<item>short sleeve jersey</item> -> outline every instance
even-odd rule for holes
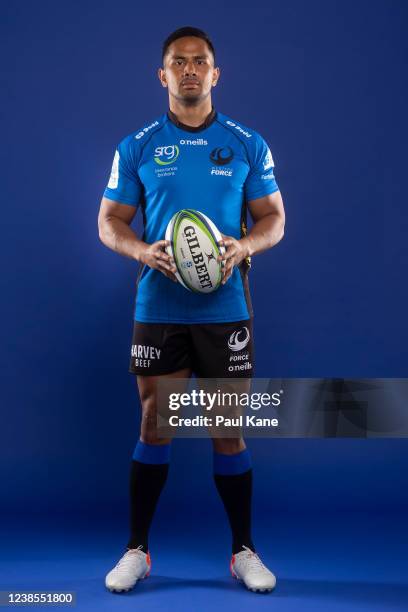
[[[106,198],[142,209],[144,228],[143,238],[148,244],[164,238],[167,224],[176,212],[185,208],[195,209],[207,215],[223,234],[239,239],[242,235],[246,203],[279,190],[274,175],[274,163],[269,147],[259,134],[213,109],[203,124],[196,129],[180,123],[175,115],[169,111],[123,139],[116,150],[109,182],[103,194]],[[235,268],[230,279],[213,293],[201,294],[188,291],[179,283],[175,283],[160,272],[145,266],[139,275],[135,307],[135,320],[140,322],[173,323],[194,323],[231,322],[246,319],[252,315],[247,280],[242,267]]]

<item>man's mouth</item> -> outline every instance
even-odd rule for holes
[[[195,87],[199,86],[199,81],[191,79],[185,79],[187,80],[183,80],[181,84],[184,87]]]

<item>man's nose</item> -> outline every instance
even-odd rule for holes
[[[184,75],[187,76],[195,76],[196,74],[194,62],[192,60],[187,62],[186,63],[184,69]]]

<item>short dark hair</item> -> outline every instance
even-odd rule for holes
[[[209,37],[207,33],[202,30],[201,29],[189,26],[185,26],[176,30],[169,35],[166,39],[163,44],[162,53],[162,62],[166,54],[170,45],[176,40],[183,37],[191,36],[195,37],[200,38],[206,42],[213,55],[215,62],[215,52],[213,44]]]

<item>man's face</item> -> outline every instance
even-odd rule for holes
[[[205,41],[196,37],[183,37],[173,42],[169,47],[163,62],[163,69],[159,68],[158,75],[163,86],[169,88],[169,95],[188,105],[193,105],[197,104],[209,95],[212,87],[216,85],[219,77],[219,68],[214,68],[214,61],[212,53]]]

